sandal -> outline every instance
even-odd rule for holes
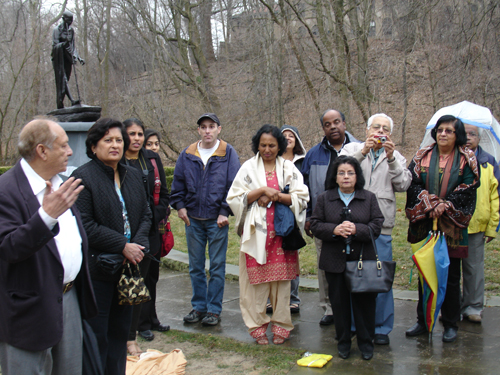
[[[294,304],[290,304],[290,310],[291,314],[295,314],[300,312],[300,309],[299,304],[293,303]]]
[[[263,335],[255,338],[257,344],[262,345],[268,345],[269,343],[269,341],[266,335],[265,334]]]
[[[266,313],[271,314],[269,313],[273,313],[273,307],[271,303],[268,303],[266,306]]]
[[[284,343],[286,339],[286,338],[277,334],[274,334],[273,341],[274,344],[276,345],[280,345]]]
[[[138,356],[143,353],[142,351],[135,340],[131,341],[127,341],[127,350],[130,356]]]

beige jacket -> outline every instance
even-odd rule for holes
[[[345,145],[340,154],[352,156],[360,162],[365,180],[365,189],[375,194],[380,208],[384,216],[384,221],[381,234],[386,235],[390,235],[395,224],[396,206],[396,201],[395,192],[403,192],[407,190],[411,183],[412,178],[410,172],[406,166],[406,160],[398,151],[394,151],[395,160],[389,164],[385,151],[382,152],[372,172],[372,166],[371,153],[368,153],[366,157],[362,155],[361,151],[366,143],[350,143]]]

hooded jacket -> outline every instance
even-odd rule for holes
[[[480,185],[477,190],[476,207],[473,215],[469,223],[468,232],[470,234],[484,232],[486,237],[495,237],[498,231],[499,217],[500,172],[500,170],[493,156],[486,152],[478,145],[476,155],[480,171]]]
[[[299,145],[303,153],[299,154],[294,154],[294,156],[292,161],[298,170],[301,171],[303,163],[305,157],[307,152],[300,138],[298,130],[296,127],[284,124],[281,128],[281,134],[285,131],[290,131],[294,134],[296,141]]]

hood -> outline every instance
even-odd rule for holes
[[[301,157],[305,157],[305,156],[307,152],[300,138],[300,136],[297,128],[293,126],[287,125],[286,124],[282,126],[280,130],[282,134],[285,130],[287,130],[293,132],[295,136],[296,140],[299,144],[301,149],[302,149],[302,155],[294,155],[294,161],[301,158]]]

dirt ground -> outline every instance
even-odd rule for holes
[[[155,332],[155,340],[148,342],[138,338],[138,343],[141,350],[154,349],[167,353],[175,349],[181,349],[185,356],[187,361],[186,372],[187,375],[209,375],[213,374],[222,375],[231,375],[235,374],[256,375],[262,374],[264,369],[255,369],[256,363],[259,361],[255,358],[231,352],[223,351],[217,349],[211,350],[202,345],[189,342],[178,342],[167,333],[164,334]]]

